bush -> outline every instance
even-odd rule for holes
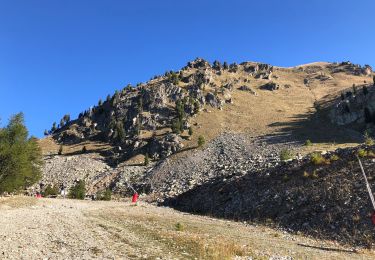
[[[98,192],[97,195],[97,200],[109,201],[111,200],[112,192],[108,187],[106,190]]]
[[[317,152],[315,152],[311,154],[311,158],[310,159],[313,164],[318,165],[329,163],[329,161],[328,161],[323,157],[321,153]]]
[[[82,153],[86,153],[87,151],[87,150],[86,146],[83,146],[82,151]]]
[[[287,149],[282,149],[280,153],[280,157],[279,155],[281,161],[286,161],[292,159],[293,159],[294,156],[291,150]]]
[[[309,139],[305,141],[305,146],[312,146],[312,144],[311,139],[310,141]]]
[[[177,85],[178,85],[179,81],[179,75],[176,73],[172,71],[170,72],[166,72],[166,74],[165,74],[168,78],[168,82],[169,80],[172,84]]]
[[[185,229],[184,225],[181,223],[179,222],[175,224],[175,227],[176,231],[184,231]]]
[[[336,161],[340,159],[338,155],[334,154],[330,157],[330,161]]]
[[[363,149],[359,149],[357,153],[359,157],[366,157],[367,155],[367,151]]]
[[[27,128],[25,127],[23,114],[21,113],[12,116],[8,124],[5,128],[0,128],[0,194],[4,192],[14,192],[29,187],[38,181],[41,177],[41,167],[43,163],[41,150],[37,143],[37,139],[33,137],[29,138]]]
[[[85,181],[83,180],[79,180],[75,185],[70,188],[69,194],[69,198],[76,199],[84,199],[85,197],[86,192]]]
[[[201,134],[198,138],[197,145],[198,143],[198,147],[202,147],[205,143],[205,139]]]
[[[48,185],[45,189],[43,193],[42,191],[42,195],[45,197],[51,196],[55,196],[59,194],[59,189],[57,187],[50,185]]]
[[[365,143],[367,146],[371,146],[375,144],[375,143],[374,139],[370,137],[369,133],[366,131],[364,136],[365,138]]]

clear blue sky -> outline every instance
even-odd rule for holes
[[[54,121],[58,122],[66,112],[74,118],[77,114],[128,83],[136,84],[168,70],[177,70],[196,57],[202,57],[210,61],[217,59],[230,62],[259,61],[281,66],[291,66],[316,61],[337,61],[350,60],[356,63],[375,65],[375,1],[329,0],[282,0],[252,1],[188,0],[184,1],[170,0],[138,0],[134,1],[118,0],[0,0],[0,115],[4,126],[11,114],[23,111],[31,134],[41,137],[44,129],[49,129]]]

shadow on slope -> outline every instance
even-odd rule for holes
[[[339,144],[352,143],[359,143],[363,141],[363,137],[361,133],[345,126],[341,127],[331,123],[328,115],[330,108],[329,104],[320,104],[318,111],[305,114],[300,114],[293,117],[287,122],[276,122],[267,126],[275,128],[275,133],[270,135],[274,138],[268,139],[272,142],[282,139],[288,136],[294,137],[292,139],[298,140],[302,143],[309,139],[314,143],[335,143]]]
[[[178,210],[233,220],[258,222],[282,227],[292,231],[297,231],[323,239],[334,239],[346,244],[368,246],[375,241],[374,228],[370,219],[372,208],[358,164],[354,155],[355,149],[346,149],[338,151],[339,160],[333,161],[327,165],[313,165],[307,157],[302,161],[294,161],[286,165],[279,166],[271,170],[258,173],[250,173],[242,177],[231,176],[226,179],[218,178],[186,192],[176,197],[165,201],[164,205],[170,206]],[[375,190],[375,172],[373,160],[369,158],[362,160],[373,189]]]

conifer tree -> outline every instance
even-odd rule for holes
[[[24,189],[38,181],[41,177],[41,167],[43,163],[41,151],[40,147],[38,146],[37,139],[33,137],[29,138],[27,128],[25,127],[23,114],[19,113],[11,117],[9,124],[5,127],[0,129],[0,194],[4,192],[13,192],[19,190]]]

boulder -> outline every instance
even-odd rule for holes
[[[171,133],[164,136],[160,139],[154,138],[152,139],[147,148],[147,150],[150,155],[153,159],[157,159],[164,158],[168,156],[181,150],[184,146],[182,142],[182,138],[176,134]]]
[[[257,94],[251,87],[244,85],[240,87],[239,86],[239,90],[245,91],[250,93],[254,95],[258,95]]]
[[[271,82],[267,83],[261,86],[260,89],[264,90],[273,91],[277,90],[281,87],[279,85],[274,82]]]
[[[208,93],[207,94],[205,98],[206,102],[206,103],[212,106],[213,107],[217,108],[221,108],[223,105],[223,101],[218,98],[216,94],[215,96],[214,94],[210,92]]]

